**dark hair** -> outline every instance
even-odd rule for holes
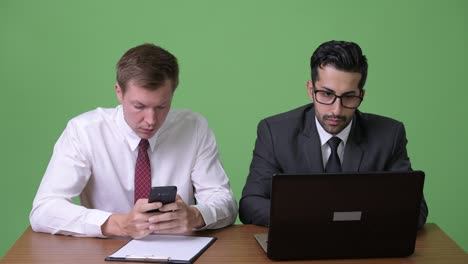
[[[132,81],[148,90],[156,90],[164,84],[166,80],[170,80],[173,86],[173,90],[175,90],[178,84],[178,78],[179,70],[176,57],[164,49],[153,44],[146,43],[130,49],[123,55],[116,65],[117,71],[117,81],[123,92],[126,92],[126,85],[131,81]]]
[[[315,81],[319,80],[318,68],[321,68],[327,65],[331,65],[338,70],[349,72],[354,72],[361,73],[361,79],[359,83],[359,89],[363,89],[366,81],[368,66],[366,57],[362,53],[362,51],[358,44],[353,42],[339,41],[332,40],[321,44],[315,51],[311,57],[310,61],[312,82],[315,87]]]

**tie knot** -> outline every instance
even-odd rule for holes
[[[327,142],[333,152],[337,151],[338,146],[341,142],[341,139],[338,137],[333,137],[329,139],[328,142]]]
[[[147,139],[141,139],[140,143],[139,144],[139,149],[145,151],[148,149],[149,143]]]

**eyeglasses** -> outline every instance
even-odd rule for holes
[[[331,92],[323,90],[316,90],[314,89],[315,98],[318,103],[326,105],[331,105],[335,102],[337,98],[340,98],[341,104],[343,107],[348,108],[354,109],[358,108],[364,97],[352,95],[343,95],[339,96]]]

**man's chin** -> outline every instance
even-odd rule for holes
[[[341,126],[327,126],[325,130],[330,134],[335,135],[339,133],[343,130],[343,127]]]
[[[137,133],[140,138],[143,139],[148,139],[154,136],[155,132],[154,131],[152,132],[141,132],[141,131]]]

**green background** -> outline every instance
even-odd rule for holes
[[[405,122],[409,141],[408,149],[414,168],[426,171],[425,195],[430,209],[429,222],[435,222],[466,251],[468,247],[467,140],[467,93],[468,1],[459,0],[415,1],[270,1],[144,1],[41,1],[3,0],[0,4],[0,61],[1,179],[0,256],[4,255],[29,224],[28,216],[34,196],[48,162],[55,142],[70,118],[98,106],[113,107],[117,102],[113,88],[115,80],[115,63],[128,48],[146,42],[156,43],[166,48],[178,57],[181,69],[181,81],[175,96],[174,107],[189,108],[202,114],[207,118],[217,138],[222,160],[238,200],[247,175],[256,134],[256,125],[263,118],[308,103],[305,84],[309,77],[309,57],[319,44],[332,39],[355,41],[360,44],[370,63],[366,97],[361,107],[362,111],[390,116]]]

